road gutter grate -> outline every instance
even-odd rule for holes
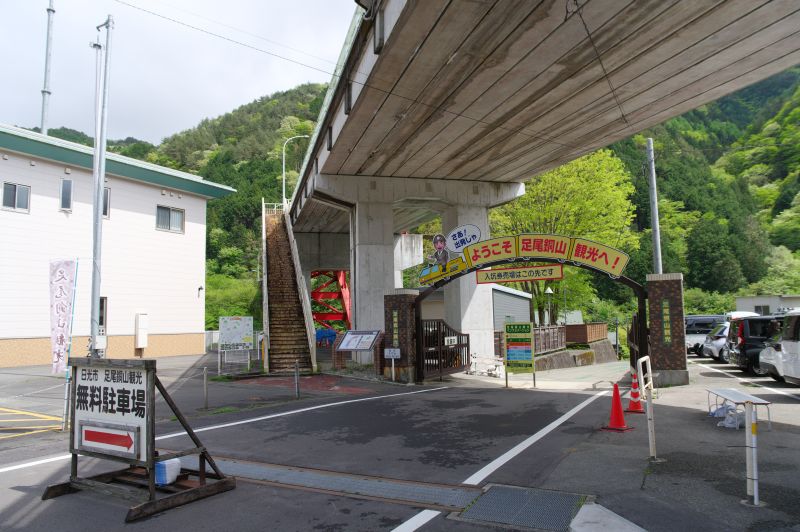
[[[588,497],[584,495],[532,488],[492,485],[459,516],[463,520],[506,525],[528,529],[555,531],[568,531],[572,520]]]
[[[451,486],[356,475],[318,470],[218,458],[214,460],[224,473],[235,477],[279,484],[287,486],[335,492],[346,495],[385,499],[428,507],[461,510],[482,494],[480,488],[463,486]]]

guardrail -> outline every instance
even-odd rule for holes
[[[266,212],[266,214],[281,214],[284,210],[283,205],[279,203],[265,203],[262,197],[262,210]]]
[[[306,282],[303,276],[299,258],[299,254],[294,236],[290,218],[289,210],[283,210],[283,215],[291,250],[296,279],[307,331],[307,336],[313,371],[317,371],[315,330],[309,294]]]

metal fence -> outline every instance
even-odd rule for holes
[[[259,373],[263,371],[263,366],[260,349],[241,349],[237,350],[222,350],[218,351],[218,375],[233,375],[249,373]]]

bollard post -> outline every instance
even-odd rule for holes
[[[203,371],[203,380],[204,400],[204,409],[208,411],[208,368],[204,366]]]
[[[753,480],[753,506],[760,506],[759,489],[758,483],[759,479],[757,460],[757,410],[753,407],[752,420],[752,424],[750,428],[752,432],[751,440],[752,444],[752,458]]]
[[[749,402],[745,402],[745,438],[746,460],[746,492],[749,500],[754,496],[753,486],[753,475],[752,452],[752,435],[751,428],[753,405]],[[738,412],[737,414],[737,425],[738,423]]]
[[[295,381],[295,398],[298,399],[300,398],[300,394],[299,373],[299,362],[295,360],[295,375],[294,373]]]

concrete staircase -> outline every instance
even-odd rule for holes
[[[267,281],[269,326],[269,373],[284,373],[293,372],[296,360],[301,372],[308,373],[313,371],[302,305],[298,291],[290,245],[282,214],[266,215],[267,272],[269,277]]]

